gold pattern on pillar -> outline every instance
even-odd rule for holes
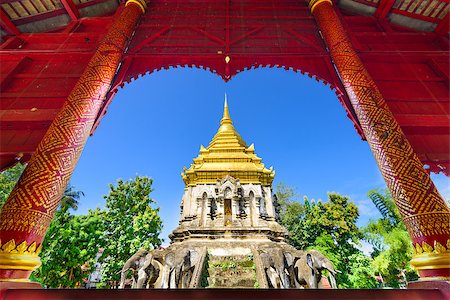
[[[125,48],[129,41],[136,24],[146,5],[145,0],[130,0],[108,32],[91,59],[83,73],[43,138],[16,186],[11,193],[0,214],[0,281],[27,281],[32,271],[40,265],[40,261],[37,255],[40,250],[43,239],[66,186],[80,156],[100,107],[117,70]]]
[[[437,190],[405,136],[375,83],[363,65],[347,36],[343,27],[329,0],[312,0],[309,5],[329,50],[330,54],[357,115],[365,135],[374,155],[381,172],[395,200],[416,250],[415,256],[412,263],[419,271],[422,280],[437,279],[450,279],[450,249],[448,242],[450,235],[450,211],[444,200]]]

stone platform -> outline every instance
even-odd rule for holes
[[[242,289],[238,290],[222,289],[177,289],[173,290],[151,289],[96,290],[85,290],[81,289],[63,290],[58,289],[52,290],[31,290],[18,289],[14,290],[7,290],[3,296],[3,300],[48,300],[103,299],[155,299],[166,300],[212,299],[217,300],[240,299],[252,300],[269,299],[280,300],[278,299],[295,300],[309,299],[322,300],[360,300],[365,299],[402,300],[406,299],[411,300],[446,300],[445,296],[439,290],[413,289],[394,289],[372,290],[341,290],[337,289],[329,290],[289,289]]]

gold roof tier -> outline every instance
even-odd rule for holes
[[[207,148],[201,146],[199,156],[194,159],[189,169],[184,168],[184,170],[181,174],[186,186],[193,186],[199,184],[215,184],[217,180],[229,175],[240,180],[242,184],[249,183],[267,185],[271,185],[275,175],[275,171],[271,168],[269,169],[265,168],[261,158],[254,153],[254,145],[247,146],[244,141],[234,128],[229,112],[226,98],[225,96],[224,111],[223,116],[220,123],[220,127]]]

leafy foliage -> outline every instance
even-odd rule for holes
[[[162,227],[162,221],[158,214],[160,208],[153,208],[155,201],[150,198],[152,180],[148,177],[137,177],[129,181],[118,180],[116,186],[110,185],[110,189],[109,193],[105,198],[106,202],[105,225],[105,232],[103,238],[106,243],[103,259],[102,281],[107,284],[109,282],[119,280],[119,272],[126,261],[140,248],[151,249],[160,245],[162,241],[159,237]]]
[[[342,272],[336,275],[339,287],[365,287],[369,288],[374,287],[375,279],[373,272],[368,269],[361,269],[364,255],[356,246],[359,244],[362,234],[356,224],[359,214],[357,206],[346,197],[335,193],[328,193],[328,202],[309,200],[305,197],[303,203],[296,201],[297,195],[295,191],[291,188],[281,184],[276,187],[276,194],[281,206],[280,216],[281,222],[288,230],[291,234],[289,241],[292,245],[299,249],[315,249],[321,252],[330,259],[336,268]],[[358,258],[360,263],[353,261]]]
[[[0,209],[6,201],[8,197],[18,180],[24,169],[25,169],[25,165],[19,163],[14,166],[0,173]]]
[[[380,190],[373,190],[368,193],[369,197],[380,211],[383,217],[376,220],[370,220],[368,224],[363,228],[364,239],[370,243],[374,249],[372,253],[374,270],[382,276],[386,285],[392,287],[400,287],[406,281],[416,280],[418,276],[415,270],[413,270],[409,263],[413,255],[413,250],[411,241],[405,226],[401,221],[401,217],[389,192]]]
[[[34,273],[34,279],[40,282],[47,287],[52,288],[72,288],[81,286],[83,280],[88,277],[92,267],[99,248],[103,246],[101,236],[102,238],[104,224],[103,219],[104,212],[98,209],[89,211],[88,215],[82,215],[74,216],[69,214],[68,209],[58,211],[57,215],[50,226],[43,244],[43,251],[41,255],[42,266]]]
[[[69,183],[63,195],[58,209],[50,225],[43,242],[43,249],[40,256],[42,264],[32,275],[32,280],[37,281],[50,288],[71,288],[80,286],[82,282],[88,275],[102,241],[101,239],[104,228],[103,215],[104,213],[98,209],[91,211],[86,215],[75,216],[70,213],[70,209],[76,210],[78,206],[78,201],[84,194],[80,191],[76,191]]]

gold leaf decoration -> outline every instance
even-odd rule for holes
[[[0,242],[0,253],[9,253],[22,255],[27,254],[36,256],[41,250],[43,246],[39,245],[36,249],[36,242],[32,242],[29,246],[26,241],[22,241],[20,244],[16,245],[16,242],[12,239],[3,245],[1,245],[1,240]]]
[[[422,245],[423,251],[426,253],[432,253],[434,249],[433,248],[433,247],[428,244],[429,243],[423,242]]]
[[[23,241],[23,242],[18,245],[17,245],[16,249],[17,253],[22,254],[24,254],[26,250],[28,247],[27,243],[25,242],[27,241]]]
[[[28,253],[33,254],[36,252],[36,242],[33,242],[28,248]]]
[[[416,250],[416,254],[422,254],[423,252],[423,250],[419,243],[416,243],[415,250]]]
[[[436,241],[434,243],[434,248],[435,252],[440,253],[438,254],[446,252],[447,250],[443,245]]]
[[[12,239],[2,246],[2,250],[3,252],[7,252],[9,253],[13,251],[16,247],[15,241]]]
[[[446,243],[447,249],[450,250],[450,239],[448,239]]]

